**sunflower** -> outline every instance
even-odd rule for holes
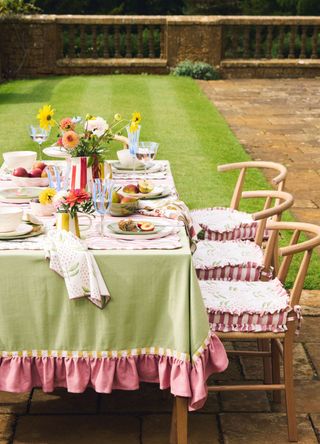
[[[136,124],[137,126],[141,121],[141,116],[140,112],[134,112],[132,115],[132,117],[131,122]]]
[[[52,203],[52,199],[56,194],[56,190],[52,188],[48,188],[44,190],[39,194],[39,202],[43,205],[51,204]]]
[[[37,117],[39,120],[40,127],[46,130],[48,130],[55,125],[56,122],[55,122],[53,118],[54,112],[55,110],[51,108],[51,105],[44,105],[39,111],[37,115]]]

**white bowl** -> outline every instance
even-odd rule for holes
[[[11,175],[12,182],[16,185],[20,187],[45,187],[49,185],[49,179],[46,177],[38,177],[32,178],[26,177],[22,177]]]
[[[17,228],[21,223],[23,214],[23,210],[18,208],[12,207],[0,207],[0,232],[3,233],[8,232],[15,231]]]
[[[130,153],[129,149],[122,149],[124,150],[117,151],[117,154],[119,161],[124,168],[133,168],[134,164],[137,166],[139,165],[143,165],[143,162],[133,158],[133,157]]]
[[[32,169],[33,164],[36,160],[37,156],[37,153],[33,151],[14,151],[10,152],[7,152],[3,153],[3,157],[5,162],[9,169],[13,169],[15,168],[22,167],[28,170]]]
[[[30,204],[31,213],[36,216],[44,217],[45,216],[52,216],[55,212],[55,206],[54,208],[53,204],[48,204],[44,205],[39,202],[35,202],[31,201]]]

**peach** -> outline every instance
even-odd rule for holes
[[[40,161],[36,161],[33,165],[33,169],[41,169],[42,172],[46,166],[46,164],[44,162]]]

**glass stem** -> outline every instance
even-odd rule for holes
[[[41,145],[43,144],[39,143],[39,159],[38,160],[42,161],[42,152]]]
[[[104,216],[106,215],[102,214],[100,216],[100,234],[102,238],[104,235]]]

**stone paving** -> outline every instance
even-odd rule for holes
[[[288,167],[287,190],[293,193],[295,200],[293,212],[297,219],[301,219],[316,223],[320,223],[320,113],[319,100],[320,78],[315,79],[246,79],[199,82],[204,91],[225,118],[231,128],[239,140],[253,159],[271,160],[280,162]]]
[[[233,81],[203,82],[203,88],[225,117],[238,138],[254,159],[275,160],[285,163],[289,169],[287,187],[296,197],[295,214],[311,221],[319,221],[320,211],[320,152],[317,132],[320,128],[320,108],[318,109],[318,91],[320,87],[320,80],[241,80]],[[46,395],[40,389],[24,394],[0,393],[0,443],[29,444],[97,444],[168,444],[172,400],[169,393],[159,391],[157,386],[145,384],[138,392],[115,392],[111,395],[101,395],[89,390],[82,394],[71,394],[62,389]],[[196,413],[189,414],[189,444],[282,444],[287,442],[286,419],[283,404],[272,404],[270,393],[260,392],[231,393],[211,394],[204,408]],[[304,318],[301,334],[296,338],[294,370],[300,443],[307,444],[320,443],[320,291],[304,291],[302,298]],[[233,383],[261,381],[262,369],[261,363],[256,359],[233,357],[227,371],[212,378],[218,383],[228,381]],[[242,347],[237,344],[225,344],[229,347]]]

